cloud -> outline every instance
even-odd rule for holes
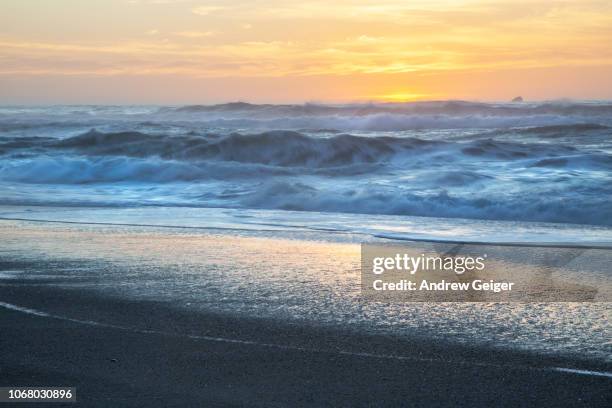
[[[195,15],[205,16],[209,15],[214,12],[226,9],[226,7],[220,6],[199,6],[192,9],[192,13],[197,14]]]
[[[333,3],[309,0],[283,3],[261,0],[257,7],[240,7],[235,3],[180,7],[180,11],[203,16],[218,13],[234,20],[213,32],[222,25],[184,25],[183,14],[168,19],[160,29],[144,26],[139,30],[149,35],[130,39],[128,32],[118,27],[105,41],[86,34],[55,42],[0,35],[0,71],[39,73],[44,72],[136,72],[140,73],[175,72],[187,75],[213,76],[349,75],[355,73],[391,74],[412,72],[427,74],[443,71],[477,71],[542,67],[592,66],[612,64],[612,50],[608,41],[612,34],[612,7],[567,1],[555,8],[546,3],[533,0],[529,7],[517,8],[507,0],[485,3],[475,1],[458,8],[455,2],[439,0],[424,1],[384,0],[367,3],[352,0]],[[400,20],[379,18],[382,12],[404,16]],[[282,15],[299,17],[299,22],[280,21]],[[222,34],[224,38],[207,41],[200,40]],[[69,62],[79,60],[79,65],[72,70]],[[363,25],[364,18],[372,19],[371,24]]]
[[[385,41],[385,37],[376,37],[365,35],[359,35],[361,36],[357,37],[357,41],[366,43],[370,43],[381,42]]]
[[[203,32],[199,31],[181,31],[172,33],[176,36],[190,38],[200,38],[214,36],[215,32],[211,31],[207,31]]]
[[[415,45],[402,38],[364,39],[359,36],[339,41],[316,42],[304,41],[247,41],[227,43],[210,43],[149,40],[132,42],[110,42],[105,44],[13,41],[0,39],[0,57],[4,62],[0,74],[15,73],[38,75],[65,74],[115,75],[120,74],[146,75],[170,73],[198,77],[214,77],[229,76],[240,77],[324,75],[422,73],[469,71],[560,66],[591,66],[612,64],[612,54],[593,50],[567,50],[563,53],[543,50],[537,44],[532,49],[525,46],[518,50],[508,49],[474,48],[460,50],[447,48],[447,43],[431,48]],[[206,32],[176,32],[188,37],[206,36]]]

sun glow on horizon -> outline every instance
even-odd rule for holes
[[[430,94],[424,94],[405,92],[395,92],[393,93],[378,95],[371,98],[372,99],[385,102],[408,102],[419,101],[430,100],[435,98],[435,96]]]

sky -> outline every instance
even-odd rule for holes
[[[374,0],[231,1],[163,0],[1,0],[0,5],[0,104],[92,103],[143,104],[219,103],[239,100],[257,103],[398,101],[455,99],[505,101],[519,95],[528,100],[571,99],[612,99],[612,1],[586,0]]]

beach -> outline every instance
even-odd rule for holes
[[[478,304],[371,305],[357,302],[359,253],[355,238],[329,238],[329,233],[218,231],[134,226],[71,224],[1,220],[3,250],[0,256],[0,310],[2,371],[0,382],[9,385],[76,386],[77,400],[88,406],[200,406],[460,406],[489,405],[608,406],[612,366],[606,351],[609,303],[512,305]],[[499,320],[485,331],[482,321],[497,315]],[[548,337],[540,342],[536,341],[545,331]],[[460,319],[470,321],[461,327]]]
[[[364,335],[257,319],[242,319],[223,315],[186,314],[155,302],[129,302],[95,296],[84,292],[35,287],[18,288],[4,283],[0,292],[4,301],[45,309],[66,310],[64,318],[36,315],[3,307],[0,312],[0,325],[6,335],[1,337],[2,383],[17,386],[48,385],[77,387],[77,402],[87,406],[288,406],[398,406],[463,406],[488,405],[607,406],[610,401],[610,377],[563,372],[550,367],[570,367],[583,370],[610,370],[610,366],[589,362],[454,346],[438,342],[407,341],[391,337]],[[88,316],[92,313],[98,315],[98,322],[78,319],[66,320],[66,316]],[[179,333],[186,328],[207,338],[190,337]],[[120,320],[120,325],[103,323]]]

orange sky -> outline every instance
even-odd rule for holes
[[[582,99],[612,99],[612,2],[584,0],[555,1],[523,0],[473,1],[469,0],[289,1],[252,0],[248,1],[136,0],[3,0],[0,4],[0,103],[212,103],[237,100],[256,102],[273,102],[453,99],[506,100],[518,95],[531,99],[577,98]]]

